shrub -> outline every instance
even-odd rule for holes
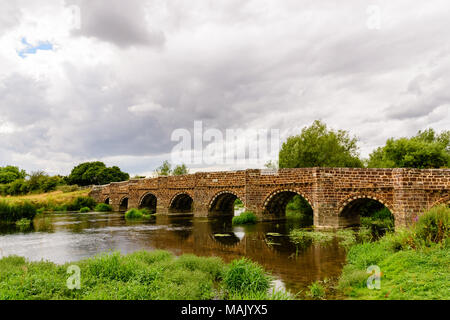
[[[415,233],[417,238],[424,241],[428,244],[433,243],[441,243],[449,237],[450,229],[450,208],[444,204],[432,208],[425,212],[418,220],[415,226]]]
[[[251,224],[255,224],[257,222],[257,218],[255,214],[253,212],[249,211],[245,211],[238,216],[233,217],[232,222],[233,225]]]
[[[90,209],[93,209],[96,205],[96,203],[94,199],[90,197],[76,197],[72,202],[67,205],[67,210],[72,211],[78,211],[82,208],[87,207]]]
[[[99,212],[111,212],[112,210],[112,206],[108,204],[102,203],[100,203],[95,206],[94,211]]]
[[[133,208],[129,210],[125,213],[125,218],[128,219],[141,219],[143,218],[143,214],[141,210]]]
[[[79,212],[82,213],[87,213],[91,211],[92,210],[88,207],[84,207],[80,209]]]

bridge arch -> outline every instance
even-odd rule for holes
[[[210,201],[208,207],[208,211],[209,215],[227,215],[234,216],[234,204],[237,198],[238,199],[242,200],[236,192],[227,190],[222,190],[214,195]]]
[[[339,224],[343,226],[353,226],[360,225],[361,209],[368,206],[380,210],[384,207],[388,209],[391,214],[391,216],[395,221],[395,215],[393,210],[393,206],[386,200],[381,196],[370,193],[356,193],[348,196],[339,202],[338,209]]]
[[[297,195],[301,196],[308,204],[314,210],[313,203],[304,191],[294,188],[283,188],[281,189],[277,189],[268,194],[265,198],[263,205],[263,212],[266,214],[281,218],[285,216],[286,208],[288,203]]]
[[[128,206],[129,200],[128,196],[124,196],[124,198],[123,196],[119,202],[119,211],[124,212],[128,210]]]
[[[154,213],[156,213],[157,207],[157,196],[150,192],[147,192],[140,198],[138,207],[140,208],[138,209],[144,209],[144,208],[148,209]]]
[[[110,205],[111,203],[110,197],[109,196],[105,198],[103,202],[105,204],[106,204]]]
[[[186,192],[181,192],[172,197],[169,204],[169,212],[172,213],[189,213],[193,212],[193,196]]]

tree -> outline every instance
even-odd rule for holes
[[[178,165],[173,169],[172,174],[175,176],[184,175],[189,173],[189,171],[186,166],[185,164],[181,164],[183,165]]]
[[[24,170],[20,170],[18,167],[14,166],[6,166],[4,167],[0,167],[0,184],[7,184],[19,179],[21,180],[25,179],[26,175],[26,173]]]
[[[264,165],[265,167],[265,168],[273,170],[277,170],[278,168],[278,163],[279,162],[270,160]]]
[[[300,135],[289,137],[282,147],[279,154],[279,164],[280,168],[324,167],[362,167],[363,165],[358,155],[357,138],[351,137],[347,131],[341,130],[335,131],[327,128],[327,125],[317,120],[309,127],[303,128]]]
[[[158,176],[168,176],[170,175],[172,171],[171,170],[171,165],[167,160],[165,161],[164,161],[162,165],[156,169],[156,172]]]
[[[424,131],[419,131],[417,135],[410,138],[388,139],[385,146],[379,148],[370,154],[369,160],[367,166],[371,168],[394,168],[396,167],[403,168],[407,167],[412,168],[441,168],[450,166],[450,131],[445,131],[438,135],[432,128]]]
[[[119,167],[116,166],[109,168],[102,162],[96,161],[98,162],[86,162],[74,167],[67,179],[69,184],[76,184],[82,186],[92,185],[107,184],[112,182],[116,182],[125,181],[129,179],[129,174],[121,171]]]

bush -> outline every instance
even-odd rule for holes
[[[78,211],[82,208],[87,207],[90,209],[93,209],[96,205],[96,203],[94,199],[90,197],[76,197],[72,202],[67,205],[67,210],[72,211]]]
[[[245,211],[238,216],[233,217],[232,222],[233,225],[251,224],[255,224],[257,222],[257,218],[255,214],[253,212],[249,211]]]
[[[94,211],[99,212],[111,212],[113,208],[112,207],[111,205],[103,203],[100,203],[95,206]]]
[[[232,261],[224,273],[223,278],[223,289],[231,296],[236,294],[243,295],[257,293],[266,293],[270,287],[270,278],[261,266],[245,258]]]
[[[450,229],[450,208],[444,204],[439,206],[434,207],[425,212],[418,220],[415,226],[415,233],[417,238],[424,241],[428,244],[433,243],[441,243],[449,237]]]
[[[125,218],[128,219],[142,219],[144,215],[143,215],[142,211],[138,209],[133,208],[129,210],[125,213]]]
[[[92,210],[88,207],[84,207],[80,209],[79,212],[82,213],[87,213],[91,211]]]

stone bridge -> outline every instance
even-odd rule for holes
[[[375,200],[385,205],[395,217],[395,226],[407,226],[426,209],[438,204],[450,202],[450,169],[403,169],[315,168],[300,168],[296,169],[281,169],[276,171],[264,170],[249,170],[226,172],[197,173],[188,175],[163,177],[135,180],[94,187],[90,195],[97,201],[111,204],[116,211],[125,211],[130,208],[149,208],[159,214],[193,213],[197,217],[201,217],[234,214],[234,202],[238,197],[244,204],[246,209],[254,212],[262,220],[280,219],[284,217],[287,203],[297,194],[302,196],[313,207],[314,217],[314,225],[319,228],[339,228],[359,224],[359,215],[358,208],[367,201]]]

